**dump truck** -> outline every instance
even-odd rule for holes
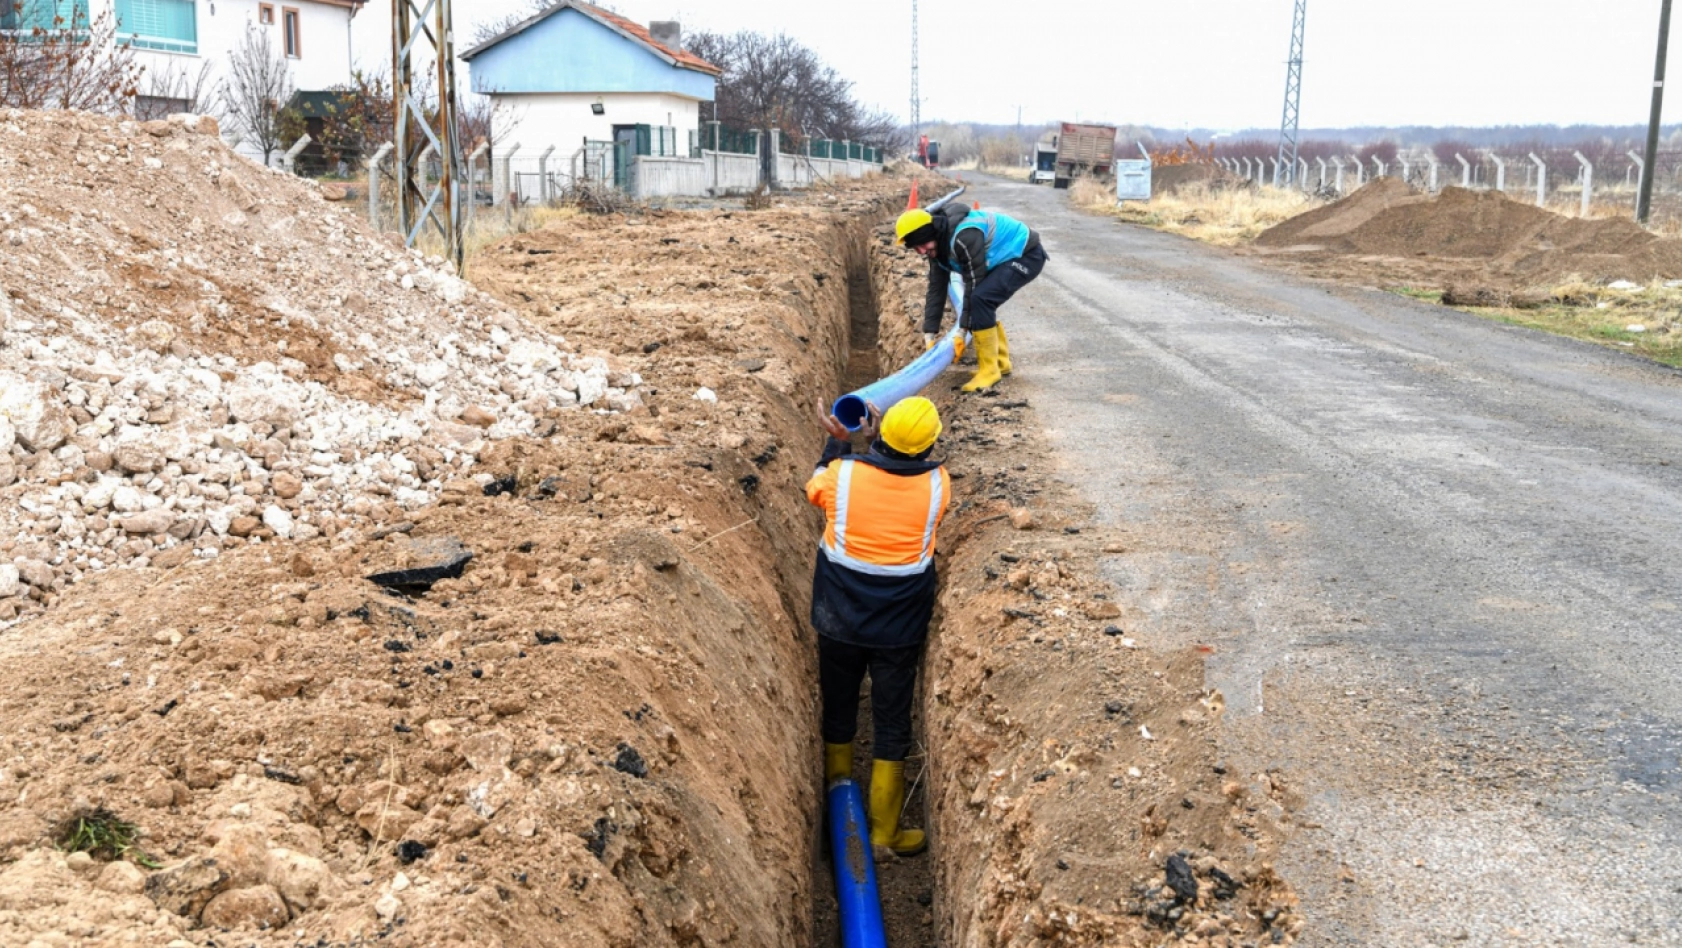
[[[1117,129],[1110,125],[1065,123],[1055,139],[1056,153],[1053,183],[1055,188],[1067,188],[1075,177],[1085,175],[1110,176],[1113,172],[1114,154]]]
[[[1041,141],[1034,144],[1030,177],[1030,182],[1034,184],[1044,184],[1053,183],[1056,177],[1057,146],[1055,141]]]

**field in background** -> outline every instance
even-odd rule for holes
[[[1070,189],[1070,202],[1084,209],[1218,245],[1231,246],[1247,242],[1265,230],[1323,202],[1298,190],[1271,187],[1195,182],[1170,193],[1155,195],[1149,203],[1131,202],[1117,206],[1113,188],[1091,178],[1078,179]]]
[[[1443,290],[1395,287],[1391,290],[1408,297],[1441,304],[1484,317],[1635,352],[1672,367],[1682,368],[1682,288],[1659,282],[1633,289],[1618,289],[1572,280],[1554,288],[1544,300],[1515,305],[1476,306],[1465,302],[1445,302]]]

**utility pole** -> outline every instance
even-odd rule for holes
[[[1671,0],[1661,0],[1661,12],[1649,126],[1645,150],[1645,160],[1642,165],[1637,204],[1636,220],[1644,226],[1649,222],[1652,189],[1656,171],[1658,144],[1659,140],[1671,7]]]
[[[911,47],[911,72],[909,122],[911,129],[911,140],[913,148],[917,147],[920,136],[919,47],[919,29],[918,0],[912,0]]]
[[[413,248],[430,223],[443,241],[443,254],[460,272],[463,266],[462,207],[456,188],[461,181],[462,156],[456,132],[457,101],[454,64],[451,0],[395,0],[393,23],[393,87],[399,224],[406,246]],[[441,171],[437,183],[429,186],[423,168],[428,152],[438,155]],[[436,71],[437,102],[434,107],[427,101],[425,75],[428,70]]]
[[[1298,136],[1303,48],[1306,10],[1306,0],[1295,0],[1292,33],[1278,155],[1278,162],[1290,169],[1286,180],[1295,173],[1298,160]]]

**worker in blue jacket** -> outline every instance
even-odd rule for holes
[[[979,364],[977,373],[962,387],[967,393],[990,388],[1012,372],[1008,343],[996,310],[1038,275],[1049,260],[1038,233],[1005,213],[949,205],[934,212],[914,208],[903,213],[896,222],[897,241],[930,261],[922,331],[929,346],[938,334],[953,273],[963,279],[963,312],[958,314],[960,326],[972,334]]]

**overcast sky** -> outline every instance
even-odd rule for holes
[[[1016,122],[1032,123],[1079,119],[1176,127],[1230,128],[1277,127],[1280,119],[1293,0],[1117,0],[1086,2],[921,0],[921,86],[924,121]],[[1304,129],[1364,125],[1643,124],[1648,111],[1660,0],[1309,0],[1301,119]],[[859,100],[905,117],[909,107],[910,0],[843,0],[837,3],[758,0],[618,0],[608,5],[637,22],[677,18],[685,30],[785,32],[813,49],[854,85]],[[357,56],[371,66],[389,57],[390,0],[373,0],[356,21]],[[528,0],[456,0],[457,33],[465,42],[476,22],[525,8]]]

